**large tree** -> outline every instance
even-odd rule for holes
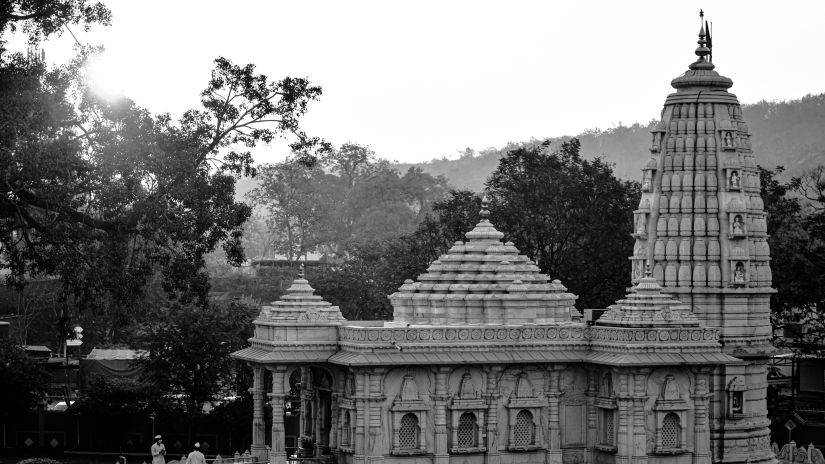
[[[578,305],[583,308],[603,308],[620,298],[630,284],[630,270],[628,258],[632,253],[632,212],[638,204],[641,192],[638,183],[622,181],[615,177],[612,166],[599,157],[592,161],[581,158],[579,140],[571,139],[552,152],[548,143],[514,149],[501,159],[499,165],[487,181],[487,191],[491,199],[492,221],[520,251],[535,261],[543,272],[561,281],[579,296]]]
[[[63,281],[64,323],[70,318],[68,308],[94,306],[110,308],[112,338],[117,340],[117,328],[128,324],[148,280],[161,269],[164,289],[172,296],[205,305],[208,286],[203,257],[222,243],[229,261],[236,264],[244,258],[241,244],[242,228],[252,209],[234,199],[236,177],[255,173],[249,148],[278,137],[290,137],[292,150],[311,162],[314,148],[324,146],[318,139],[308,137],[299,127],[299,120],[322,91],[306,79],[289,77],[273,81],[256,72],[253,65],[239,66],[219,57],[201,97],[202,109],[186,111],[177,123],[167,114],[154,115],[125,98],[115,101],[100,99],[84,85],[82,68],[90,53],[84,52],[70,65],[50,69],[42,61],[17,54],[0,54],[0,267],[10,270],[8,282],[22,287],[30,277],[55,276]],[[97,7],[76,1],[50,4],[71,4],[69,10],[52,8],[54,22],[109,20]],[[32,34],[53,32],[53,22],[43,22],[38,9],[37,21],[29,29]],[[37,7],[20,1],[5,23]]]

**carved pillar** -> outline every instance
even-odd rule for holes
[[[368,414],[366,419],[368,430],[367,429],[368,439],[366,453],[368,462],[372,463],[383,461],[385,451],[382,438],[384,431],[382,427],[381,404],[385,397],[383,393],[383,377],[387,368],[380,367],[376,367],[367,372],[367,400]]]
[[[694,453],[693,464],[710,464],[711,460],[710,445],[709,402],[711,395],[709,391],[710,374],[711,370],[707,368],[698,368],[695,375],[696,381],[694,393],[691,397],[694,403]]]
[[[584,450],[584,462],[593,462],[593,445],[597,443],[597,413],[596,400],[599,390],[599,379],[596,372],[591,369],[587,371],[587,388],[585,393],[587,402],[586,417],[586,446]]]
[[[368,397],[369,389],[368,372],[364,369],[357,369],[355,372],[355,401],[357,406],[355,410],[355,435],[353,438],[353,459],[355,463],[364,463],[366,459],[368,434],[368,412],[366,398]]]
[[[260,365],[252,364],[253,374],[253,385],[250,389],[253,400],[252,444],[250,449],[252,456],[257,458],[260,461],[268,460],[265,439],[264,398],[265,391],[264,386],[264,368]]]
[[[632,460],[633,464],[646,464],[648,460],[647,448],[647,433],[645,424],[646,418],[645,406],[647,401],[647,379],[651,370],[647,368],[640,368],[635,370],[633,377],[634,383],[632,395],[633,397],[633,441]]]
[[[618,379],[618,385],[616,397],[618,417],[617,452],[615,460],[616,464],[629,464],[633,451],[633,423],[630,414],[633,408],[633,401],[631,388],[632,375],[621,369],[616,368],[614,378]]]
[[[498,412],[500,393],[498,382],[503,369],[502,366],[494,365],[487,368],[486,373],[486,383],[484,395],[487,405],[487,411],[485,423],[486,446],[487,450],[485,454],[485,464],[500,464],[500,456],[498,438]]]
[[[445,464],[449,463],[448,444],[447,411],[447,401],[449,397],[447,389],[448,375],[451,369],[450,367],[440,366],[435,369],[435,383],[434,394],[430,396],[434,403],[434,446],[433,450],[434,454],[434,464]]]
[[[284,423],[284,402],[286,398],[288,378],[286,376],[287,366],[280,365],[278,366],[266,366],[272,372],[272,391],[269,395],[272,408],[271,449],[269,455],[269,464],[286,464],[285,428]]]
[[[548,383],[546,392],[546,396],[548,400],[548,427],[549,431],[548,436],[549,447],[547,451],[546,464],[562,464],[561,437],[560,410],[560,400],[562,393],[560,389],[560,371],[564,369],[564,365],[550,365],[548,375]]]

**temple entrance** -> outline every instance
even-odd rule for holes
[[[287,398],[286,414],[299,417],[299,434],[296,438],[294,448],[287,447],[287,460],[292,463],[314,462],[323,463],[332,462],[333,456],[330,446],[330,437],[333,425],[332,416],[332,395],[333,379],[331,373],[324,368],[309,366],[294,369],[289,378],[290,389]]]

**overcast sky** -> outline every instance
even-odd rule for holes
[[[659,116],[671,79],[683,73],[694,59],[701,7],[713,25],[716,70],[735,81],[732,90],[742,103],[799,98],[807,94],[825,92],[825,62],[821,55],[825,40],[825,2],[727,1],[723,2],[515,1],[207,1],[103,0],[113,11],[113,25],[88,32],[73,30],[81,42],[104,45],[108,49],[98,68],[100,86],[120,91],[154,112],[180,113],[199,104],[198,95],[207,82],[214,58],[223,55],[237,64],[255,63],[258,71],[277,79],[287,75],[307,77],[324,88],[321,101],[313,103],[303,125],[306,130],[337,145],[350,141],[371,146],[383,158],[410,163],[455,155],[466,146],[477,150],[535,138],[577,134],[588,128],[609,128],[620,123],[646,122]],[[66,34],[47,45],[47,60],[56,61],[67,55],[73,39]],[[257,162],[279,162],[286,154],[280,146],[257,151]]]

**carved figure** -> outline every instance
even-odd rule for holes
[[[732,170],[730,176],[729,180],[729,184],[731,189],[739,189],[740,187],[740,180],[739,175],[737,170]]]
[[[671,401],[674,400],[679,400],[680,396],[677,384],[673,375],[669,374],[665,377],[664,383],[662,389],[662,399]]]
[[[744,233],[744,225],[742,216],[737,214],[734,218],[733,224],[732,226],[734,235],[743,235]]]
[[[733,139],[732,134],[730,131],[726,131],[724,137],[724,146],[727,148],[732,148],[733,146]]]
[[[745,283],[745,269],[744,265],[741,261],[736,264],[734,272],[734,283]]]

